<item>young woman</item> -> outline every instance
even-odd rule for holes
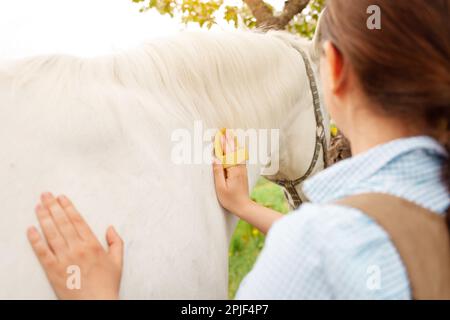
[[[421,0],[399,1],[377,0],[329,0],[323,26],[323,50],[320,63],[321,81],[328,111],[338,126],[350,141],[353,157],[339,163],[309,179],[303,187],[311,202],[285,217],[250,200],[245,164],[225,169],[219,164],[213,164],[217,195],[223,207],[268,234],[266,245],[254,268],[244,280],[238,293],[237,298],[360,299],[405,299],[427,297],[447,297],[450,280],[448,276],[449,256],[447,227],[443,233],[442,223],[450,205],[448,165],[450,102],[450,0]],[[45,238],[34,228],[29,228],[28,237],[55,291],[59,298],[118,298],[122,264],[122,241],[112,227],[107,233],[109,250],[105,251],[69,200],[63,196],[56,198],[46,192],[36,210]],[[83,289],[70,291],[66,289],[66,265],[78,265],[83,271]],[[381,30],[367,28],[368,10],[369,5],[377,5],[381,14]],[[355,202],[342,200],[358,194],[385,194],[380,197],[368,196],[364,210]],[[368,212],[384,204],[389,216]],[[427,276],[439,276],[436,281],[425,281]],[[423,261],[431,261],[434,269],[428,267]],[[417,225],[437,227],[417,229]],[[421,244],[430,242],[429,248]]]

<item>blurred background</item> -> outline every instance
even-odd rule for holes
[[[184,30],[224,30],[236,28],[247,29],[257,28],[266,29],[281,29],[309,38],[313,36],[319,14],[324,7],[327,0],[142,0],[0,0],[0,58],[19,58],[34,55],[52,53],[65,53],[87,57],[114,52],[137,46],[147,39],[165,36]],[[264,236],[256,229],[240,220],[231,242],[229,253],[229,297],[233,298],[243,277],[250,271],[264,244]],[[262,177],[250,195],[259,203],[283,213],[287,213],[288,205],[280,188]],[[337,134],[336,129],[332,128],[333,134]]]

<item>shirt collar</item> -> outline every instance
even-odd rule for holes
[[[400,155],[405,154],[413,150],[424,149],[443,157],[447,156],[446,150],[437,141],[427,135],[407,138],[397,139],[375,147],[365,152],[345,160],[339,162],[310,178],[304,183],[303,188],[304,193],[312,202],[319,203],[327,203],[338,199],[343,196],[348,196],[345,192],[348,186],[356,186],[363,181],[378,171],[389,162]]]

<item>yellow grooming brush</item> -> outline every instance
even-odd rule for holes
[[[226,153],[222,146],[222,138],[226,139],[226,133],[227,129],[223,128],[217,132],[215,136],[214,147],[215,156],[222,164],[224,168],[227,168],[241,164],[248,160],[248,153],[245,147],[241,148],[239,147],[237,137],[234,137],[234,142],[236,151],[230,153]]]

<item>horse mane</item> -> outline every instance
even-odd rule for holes
[[[67,96],[75,96],[79,99],[90,100],[100,100],[101,96],[112,95],[124,90],[145,105],[151,104],[156,116],[160,117],[169,116],[172,122],[176,119],[183,121],[195,119],[201,119],[209,125],[240,127],[263,127],[274,123],[275,114],[286,116],[290,107],[296,104],[305,90],[304,66],[298,53],[289,45],[289,41],[304,41],[278,32],[264,34],[259,32],[236,31],[232,32],[183,32],[175,36],[154,39],[137,48],[124,52],[91,58],[83,58],[66,55],[49,55],[30,58],[2,65],[0,69],[0,87],[5,79],[9,79],[14,92],[26,89],[34,95],[43,95],[46,101],[67,99]]]

